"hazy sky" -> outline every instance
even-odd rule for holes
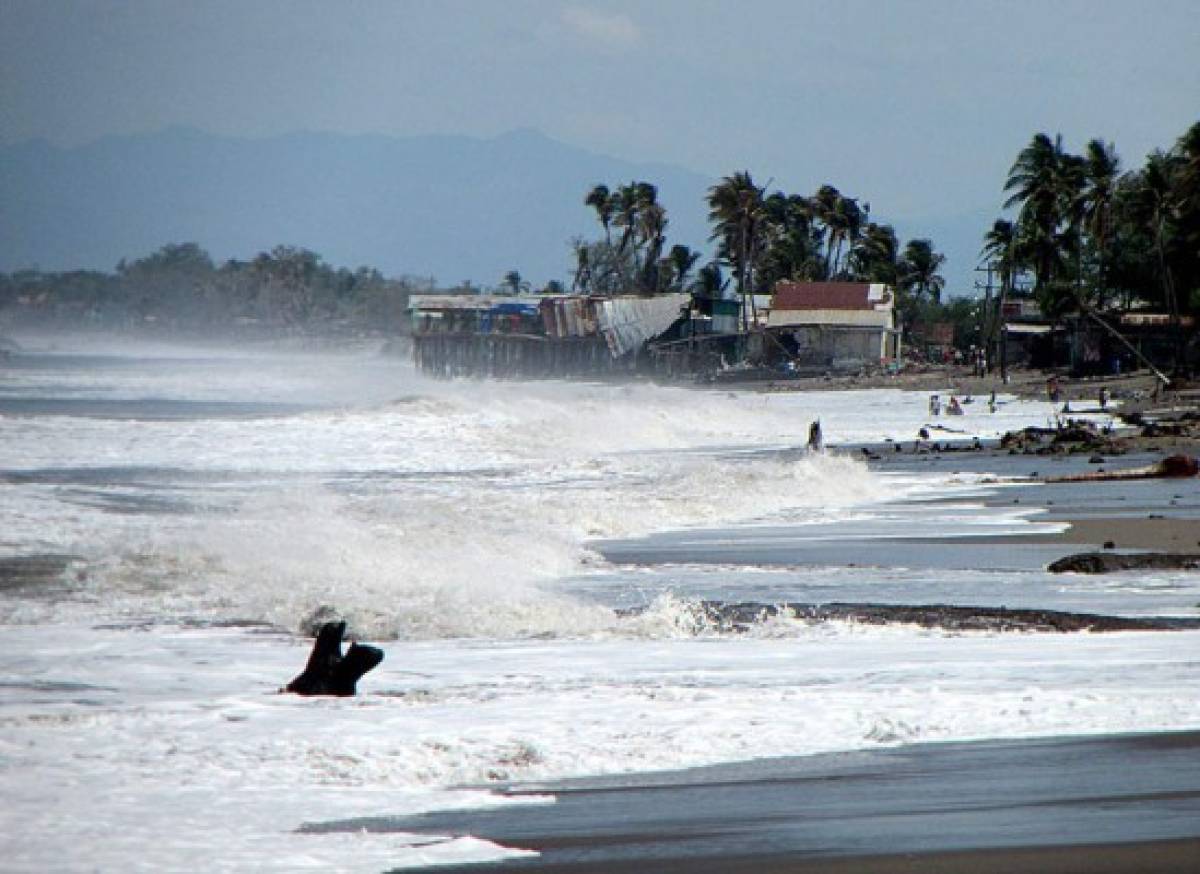
[[[1139,163],[1149,149],[1168,145],[1200,116],[1200,2],[1196,0],[1109,0],[1020,2],[733,0],[610,2],[539,0],[279,2],[275,0],[76,0],[0,0],[0,139],[8,143],[41,136],[61,145],[182,124],[216,133],[257,137],[299,130],[389,134],[456,133],[485,136],[531,126],[559,140],[632,160],[677,163],[714,176],[748,168],[760,182],[807,194],[825,180],[873,203],[876,216],[943,215],[1000,204],[1003,176],[1019,148],[1038,130],[1061,132],[1072,150],[1096,135],[1115,142],[1127,165]]]

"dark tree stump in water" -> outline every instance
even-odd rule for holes
[[[353,643],[343,656],[341,646],[346,627],[345,621],[325,623],[320,629],[304,671],[286,686],[285,691],[308,696],[320,695],[341,696],[353,696],[356,692],[356,683],[366,673],[383,661],[384,653],[375,647]]]

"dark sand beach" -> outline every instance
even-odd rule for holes
[[[510,795],[555,795],[553,804],[427,814],[419,817],[377,817],[306,825],[306,832],[414,832],[433,835],[471,834],[508,846],[537,850],[541,856],[497,865],[440,868],[444,871],[667,872],[1055,872],[1193,872],[1200,869],[1200,732],[927,745],[789,759],[774,759],[670,773],[644,774],[509,787]]]
[[[695,771],[511,788],[515,794],[552,792],[557,802],[542,807],[319,826],[470,834],[541,852],[540,858],[471,870],[540,870],[566,872],[906,872],[1200,872],[1200,732],[912,746],[850,754],[751,762]],[[1057,558],[1086,550],[1200,552],[1200,493],[1196,479],[1101,482],[1045,482],[1045,478],[1094,471],[1100,466],[1086,455],[1038,456],[994,449],[974,452],[881,453],[873,463],[884,468],[992,473],[1005,482],[984,503],[1035,509],[1037,521],[1056,523],[1063,530],[1002,536],[932,537],[925,533],[879,539],[781,537],[778,530],[748,535],[737,544],[723,531],[707,542],[702,534],[609,544],[604,553],[617,561],[727,561],[741,553],[767,563],[837,564],[850,554],[862,565],[922,564],[938,567],[1043,567]],[[1141,466],[1159,458],[1150,450],[1104,461],[1112,469]]]

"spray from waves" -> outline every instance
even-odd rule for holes
[[[611,610],[556,590],[556,580],[580,573],[602,560],[588,547],[593,539],[636,536],[661,529],[735,524],[769,516],[806,519],[881,498],[883,487],[856,458],[816,455],[787,460],[772,455],[722,461],[702,454],[635,454],[527,467],[515,475],[403,483],[350,492],[304,487],[265,492],[243,502],[234,514],[212,517],[185,532],[150,539],[138,553],[110,569],[112,589],[129,591],[133,576],[144,577],[147,565],[171,566],[172,582],[158,593],[158,613],[181,609],[216,618],[261,621],[295,629],[320,608],[327,607],[346,617],[360,634],[377,638],[509,637],[633,634],[675,635],[687,622],[685,617],[665,621],[619,619]]]
[[[108,464],[116,451],[124,464],[158,470],[155,489],[185,483],[197,512],[174,517],[114,514],[62,500],[38,503],[56,532],[55,550],[103,558],[88,595],[130,612],[275,622],[292,629],[320,606],[332,606],[373,637],[428,637],[606,633],[613,614],[557,592],[556,582],[599,561],[588,542],[684,527],[721,527],[766,519],[787,522],[820,521],[885,497],[884,483],[854,459],[758,451],[798,445],[806,434],[809,415],[791,398],[721,392],[705,393],[643,385],[427,383],[404,368],[379,365],[377,384],[363,390],[361,364],[311,363],[299,372],[287,362],[264,368],[261,381],[234,381],[234,397],[249,392],[292,399],[311,392],[348,398],[348,405],[270,419],[145,422],[30,420],[13,431],[22,469],[37,469],[72,459],[75,464]],[[166,374],[167,394],[215,391],[228,375],[220,369],[196,385],[193,373]],[[141,371],[112,390],[140,389]],[[837,405],[833,396],[808,402]]]

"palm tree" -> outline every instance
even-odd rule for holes
[[[1183,365],[1183,343],[1179,304],[1166,251],[1166,240],[1168,233],[1168,222],[1181,206],[1176,184],[1184,163],[1176,156],[1157,151],[1149,154],[1141,179],[1141,201],[1143,212],[1154,238],[1165,302],[1169,308],[1176,336],[1176,369]]]
[[[640,208],[638,218],[638,232],[646,249],[639,272],[641,291],[649,293],[657,291],[659,282],[658,269],[659,261],[665,241],[665,230],[668,223],[665,209],[654,200],[647,200]]]
[[[1104,299],[1106,255],[1110,232],[1112,207],[1115,186],[1120,173],[1120,161],[1112,144],[1105,144],[1102,140],[1094,139],[1088,143],[1084,158],[1083,176],[1085,186],[1080,194],[1078,207],[1082,220],[1081,224],[1087,231],[1096,250],[1097,264],[1097,297],[1102,304]]]
[[[577,238],[571,241],[576,259],[576,267],[572,281],[572,291],[579,291],[586,292],[590,290],[591,278],[590,252],[587,243],[581,238]]]
[[[898,278],[898,266],[899,242],[892,226],[868,222],[863,231],[854,242],[847,256],[847,265],[854,278],[895,286]]]
[[[924,299],[935,303],[940,302],[940,298],[945,282],[939,271],[945,260],[945,256],[934,251],[931,240],[927,239],[915,239],[909,241],[902,255],[900,267],[900,282],[902,287],[919,299]]]
[[[996,337],[1003,322],[1004,307],[1013,286],[1013,280],[1018,266],[1017,255],[1017,230],[1013,222],[1006,219],[997,219],[984,238],[984,245],[980,255],[997,266],[1000,278],[1000,292],[996,302],[994,313],[988,313],[986,317],[988,321],[984,342],[989,363],[995,358],[992,352]]]
[[[915,239],[908,242],[900,259],[899,270],[900,309],[905,331],[910,329],[917,316],[922,302],[939,302],[944,281],[938,272],[945,259],[943,255],[935,252],[930,239]]]
[[[691,250],[687,245],[676,244],[670,250],[667,257],[670,268],[673,286],[681,290],[686,287],[688,274],[701,256],[700,252]]]
[[[741,171],[725,178],[709,190],[708,202],[710,207],[709,220],[714,224],[714,231],[710,239],[721,241],[722,256],[736,269],[736,291],[743,300],[743,328],[748,325],[748,314],[745,303],[752,284],[754,257],[760,245],[764,208],[763,192],[753,181],[749,172]]]
[[[508,289],[511,294],[516,295],[528,290],[530,286],[528,282],[523,280],[518,270],[513,269],[506,272],[502,281],[502,285]]]
[[[604,229],[606,242],[611,242],[610,231],[614,208],[613,198],[607,186],[603,184],[598,184],[591,189],[585,199],[585,204],[595,209],[598,218]]]
[[[1200,120],[1192,125],[1179,139],[1176,150],[1181,162],[1178,179],[1181,196],[1193,210],[1200,211]]]
[[[826,279],[832,276],[834,266],[833,250],[839,234],[836,228],[837,218],[837,202],[842,196],[836,187],[826,184],[820,187],[811,202],[814,216],[825,226],[826,246],[825,258],[827,267]]]
[[[640,219],[644,212],[657,204],[657,188],[648,182],[635,182],[619,187],[612,197],[614,211],[613,224],[624,229],[618,245],[618,254],[624,254],[631,243],[637,248],[645,239],[639,239]]]
[[[836,241],[836,247],[829,268],[829,279],[837,276],[839,269],[843,244],[849,241],[852,248],[859,235],[863,220],[863,215],[855,199],[846,197],[839,194],[834,202],[832,210],[826,218],[831,229],[830,246]]]
[[[1009,172],[1004,189],[1012,193],[1005,203],[1005,209],[1020,206],[1017,225],[1020,236],[1029,253],[1035,280],[1035,288],[1041,295],[1049,294],[1049,285],[1062,270],[1064,245],[1074,241],[1075,236],[1062,233],[1064,226],[1069,225],[1074,216],[1083,182],[1083,161],[1063,150],[1061,134],[1052,141],[1046,133],[1037,133],[1020,153]]]
[[[757,261],[756,288],[770,288],[779,280],[824,278],[826,269],[821,250],[820,232],[814,225],[813,203],[806,197],[775,192],[764,199],[761,227],[763,255]]]
[[[714,260],[701,267],[697,274],[697,278],[691,287],[693,296],[699,298],[716,299],[720,298],[727,284],[727,280],[724,279],[719,262]]]

